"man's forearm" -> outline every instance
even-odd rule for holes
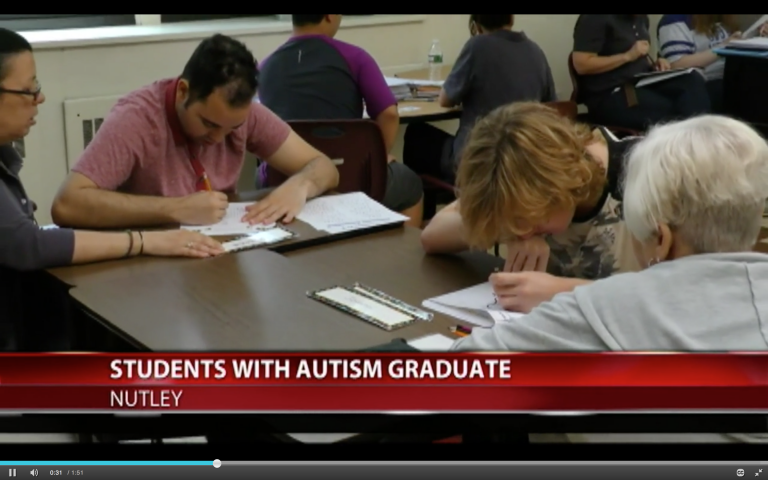
[[[96,189],[82,189],[69,195],[76,198],[63,198],[56,202],[52,210],[53,221],[58,225],[65,227],[106,229],[111,228],[121,228],[138,226],[147,227],[178,222],[175,216],[175,209],[178,199],[172,198],[133,195]]]
[[[334,188],[338,185],[338,171],[331,161],[325,157],[321,156],[316,158],[311,161],[299,172],[288,180],[292,182],[297,182],[307,189],[307,198],[314,198]]]
[[[578,61],[574,57],[574,66],[578,74],[583,75],[595,75],[611,71],[633,60],[625,53],[608,56],[603,56],[593,55],[580,57]]]

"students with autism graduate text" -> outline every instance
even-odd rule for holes
[[[337,120],[362,119],[365,111],[380,127],[387,153],[393,148],[399,131],[400,119],[396,100],[375,60],[362,48],[334,39],[343,18],[337,14],[293,14],[293,36],[260,64],[259,94],[260,102],[285,120]],[[409,217],[408,225],[421,227],[423,189],[421,179],[410,169],[390,156],[385,195],[382,201],[384,205]],[[259,169],[262,185],[266,176],[266,163]]]
[[[472,248],[486,249],[498,242],[507,243],[506,271],[492,277],[493,286],[501,304],[509,310],[526,312],[557,294],[615,273],[639,269],[621,218],[621,187],[627,151],[638,139],[632,138],[619,141],[606,129],[591,130],[584,125],[576,124],[553,109],[540,103],[518,103],[498,108],[479,121],[469,136],[459,166],[457,181],[459,199],[439,212],[422,233],[422,243],[427,253],[450,253]]]
[[[197,233],[180,230],[172,231],[102,233],[61,229],[41,229],[35,221],[34,204],[28,197],[20,178],[22,160],[12,145],[13,141],[24,138],[35,123],[38,107],[46,100],[37,78],[35,61],[30,44],[20,34],[0,28],[0,351],[18,349],[19,331],[30,328],[31,323],[41,319],[37,307],[52,302],[51,298],[39,298],[42,294],[37,288],[44,268],[141,255],[207,257],[223,252],[218,242]],[[62,315],[61,311],[51,315]],[[46,332],[38,332],[41,337]]]
[[[222,35],[216,35],[203,41],[193,53],[179,78],[164,79],[130,93],[118,101],[74,167],[73,172],[62,187],[53,205],[53,218],[59,225],[106,228],[113,227],[159,225],[171,223],[194,224],[213,224],[224,216],[227,206],[227,195],[235,192],[246,150],[265,160],[278,170],[292,176],[264,199],[249,207],[245,220],[254,223],[271,223],[278,220],[291,221],[300,211],[307,200],[335,187],[338,182],[338,170],[328,158],[305,142],[267,108],[253,101],[257,87],[257,65],[251,52],[240,42]]]
[[[703,76],[697,71],[639,88],[632,88],[636,75],[653,71],[670,69],[669,62],[663,58],[654,61],[650,55],[649,18],[644,14],[599,15],[581,14],[575,24],[572,60],[574,68],[579,76],[579,98],[588,108],[591,119],[600,124],[642,130],[661,121],[687,117],[710,112],[711,108]]]
[[[539,46],[522,32],[512,31],[515,15],[503,14],[471,14],[470,32],[473,36],[465,44],[443,86],[439,100],[442,107],[462,106],[459,128],[455,137],[438,128],[425,123],[412,123],[406,131],[404,142],[404,162],[419,173],[441,178],[450,183],[454,182],[456,169],[467,137],[472,127],[479,118],[500,106],[519,101],[540,101],[545,102],[557,100],[553,77],[545,55]]]

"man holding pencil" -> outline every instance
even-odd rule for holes
[[[187,63],[180,77],[161,80],[128,94],[119,100],[77,162],[54,202],[52,216],[57,225],[87,228],[121,228],[178,223],[192,225],[214,224],[223,217],[228,206],[227,195],[235,192],[246,150],[291,177],[268,196],[249,208],[244,220],[251,223],[289,222],[299,213],[307,200],[335,187],[338,182],[338,171],[331,161],[296,135],[287,124],[265,107],[252,101],[256,93],[258,71],[255,59],[243,43],[222,35],[216,35],[200,43]]]

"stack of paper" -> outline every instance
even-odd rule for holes
[[[635,85],[638,88],[671,79],[679,76],[689,74],[695,71],[699,71],[695,68],[684,68],[680,69],[675,69],[664,71],[650,72],[636,75],[635,78],[641,78]]]
[[[221,236],[244,235],[255,233],[260,231],[274,228],[275,223],[269,224],[250,225],[241,220],[246,213],[246,207],[252,203],[241,202],[239,203],[230,203],[223,219],[216,224],[203,226],[195,226],[185,225],[181,226],[182,229],[199,232],[209,236]]]
[[[388,85],[395,97],[398,101],[412,99],[435,98],[439,95],[440,89],[443,85],[443,81],[435,81],[414,79],[391,77],[385,77]]]
[[[402,79],[391,77],[385,77],[388,85],[394,96],[399,101],[409,98],[411,95],[411,88],[408,81]]]
[[[731,49],[740,50],[747,50],[768,51],[768,38],[764,37],[758,37],[742,40],[735,40],[729,43],[725,48],[731,50]]]
[[[325,231],[331,234],[336,234],[379,226],[405,222],[408,217],[392,211],[360,192],[344,194],[331,195],[314,199],[308,202],[296,219],[307,223],[317,230]]]
[[[522,316],[522,314],[504,310],[497,302],[491,284],[486,282],[466,289],[425,300],[422,305],[427,308],[482,327],[491,327],[496,323],[511,320]]]

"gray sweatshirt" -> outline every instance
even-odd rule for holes
[[[619,274],[556,296],[525,316],[489,329],[474,329],[472,334],[454,343],[453,350],[481,351],[768,351],[768,255],[757,253],[732,253],[697,255],[658,264],[641,272]],[[735,434],[725,436],[711,435],[707,437],[720,437],[715,441],[768,442],[768,434]],[[667,437],[673,441],[700,441],[704,435],[687,434],[683,435],[653,435],[658,442]],[[611,435],[589,434],[570,441],[605,441]]]
[[[641,272],[619,274],[556,296],[532,311],[529,315],[485,329],[474,329],[472,334],[455,342],[453,350],[477,351],[768,351],[768,256],[757,252],[696,255],[658,264]]]

